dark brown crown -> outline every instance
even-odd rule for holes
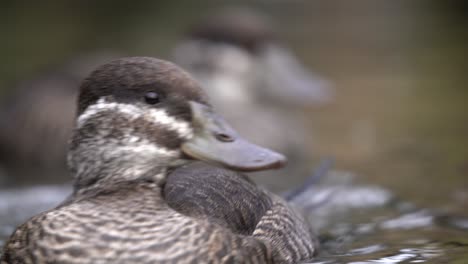
[[[81,115],[88,106],[95,103],[100,98],[111,95],[118,100],[139,100],[143,97],[145,92],[152,91],[158,92],[168,103],[178,101],[196,101],[201,103],[208,104],[206,95],[195,80],[189,76],[190,75],[174,64],[169,62],[149,57],[129,57],[112,61],[99,67],[90,74],[81,85],[79,98],[77,115]]]

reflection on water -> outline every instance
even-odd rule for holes
[[[336,223],[326,228],[330,234],[323,241],[323,248],[317,260],[311,263],[317,264],[322,263],[409,263],[440,263],[447,260],[466,259],[468,250],[468,229],[457,229],[452,226],[439,224],[439,218],[450,218],[451,216],[427,210],[418,209],[414,212],[402,213],[395,204],[386,206],[385,210],[377,210],[373,209],[365,213],[366,217],[370,215],[376,217],[376,221],[369,223],[361,223],[362,217],[354,214],[347,215],[349,221],[353,221],[353,215],[357,224],[351,224],[347,222]],[[468,219],[462,219],[456,218],[460,221],[467,221]],[[387,214],[392,215],[388,217],[380,217]]]
[[[397,218],[384,221],[380,223],[380,227],[384,229],[410,229],[427,227],[432,225],[434,216],[425,210],[413,212],[399,216]]]
[[[340,256],[335,256],[327,257],[327,260],[319,260],[309,263],[314,264],[332,264],[337,263],[360,264],[383,263],[439,263],[444,254],[450,254],[450,251],[454,248],[438,243],[433,243],[425,241],[419,245],[408,241],[401,245],[390,247],[391,246],[376,245],[363,248],[354,249],[350,250],[348,254]]]

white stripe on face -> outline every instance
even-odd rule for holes
[[[162,157],[175,158],[179,157],[180,153],[178,150],[170,150],[151,142],[143,140],[135,144],[129,145],[122,145],[110,146],[108,153],[111,153],[112,155],[119,156],[122,154],[128,153],[141,154],[145,156],[158,157]]]
[[[80,128],[91,118],[97,114],[104,111],[115,111],[122,114],[131,119],[143,118],[147,121],[165,126],[169,130],[177,132],[179,137],[187,139],[193,137],[193,132],[188,122],[181,120],[179,120],[167,114],[166,110],[160,109],[144,109],[132,104],[109,102],[104,99],[106,98],[100,98],[95,104],[88,106],[84,112],[78,117],[77,122],[78,128]]]

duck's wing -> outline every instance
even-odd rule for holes
[[[269,243],[274,246],[276,258],[281,259],[286,263],[297,263],[308,260],[313,258],[316,253],[318,244],[309,226],[302,214],[280,197],[272,193],[265,191],[272,201],[272,207],[262,216],[253,233],[253,237]]]
[[[185,215],[215,222],[237,234],[247,235],[251,235],[260,219],[271,206],[271,202],[270,198],[258,188],[258,186],[245,176],[236,172],[217,167],[201,162],[195,162],[181,167],[172,172],[168,177],[164,189],[164,197],[169,206],[179,212]]]
[[[164,195],[167,202],[171,207],[183,214],[217,223],[236,234],[244,234],[246,238],[253,239],[263,242],[279,263],[295,263],[312,258],[318,243],[314,241],[309,226],[304,217],[282,198],[260,188],[245,176],[236,172],[212,166],[202,162],[196,162],[177,169],[169,175],[164,190]]]

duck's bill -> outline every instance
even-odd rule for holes
[[[243,171],[258,171],[283,167],[287,160],[283,155],[273,151],[256,145],[247,141],[241,137],[228,125],[226,121],[212,111],[210,107],[195,102],[191,102],[192,109],[195,127],[195,132],[193,138],[182,144],[182,149],[184,153],[192,158],[223,166],[234,170]]]

